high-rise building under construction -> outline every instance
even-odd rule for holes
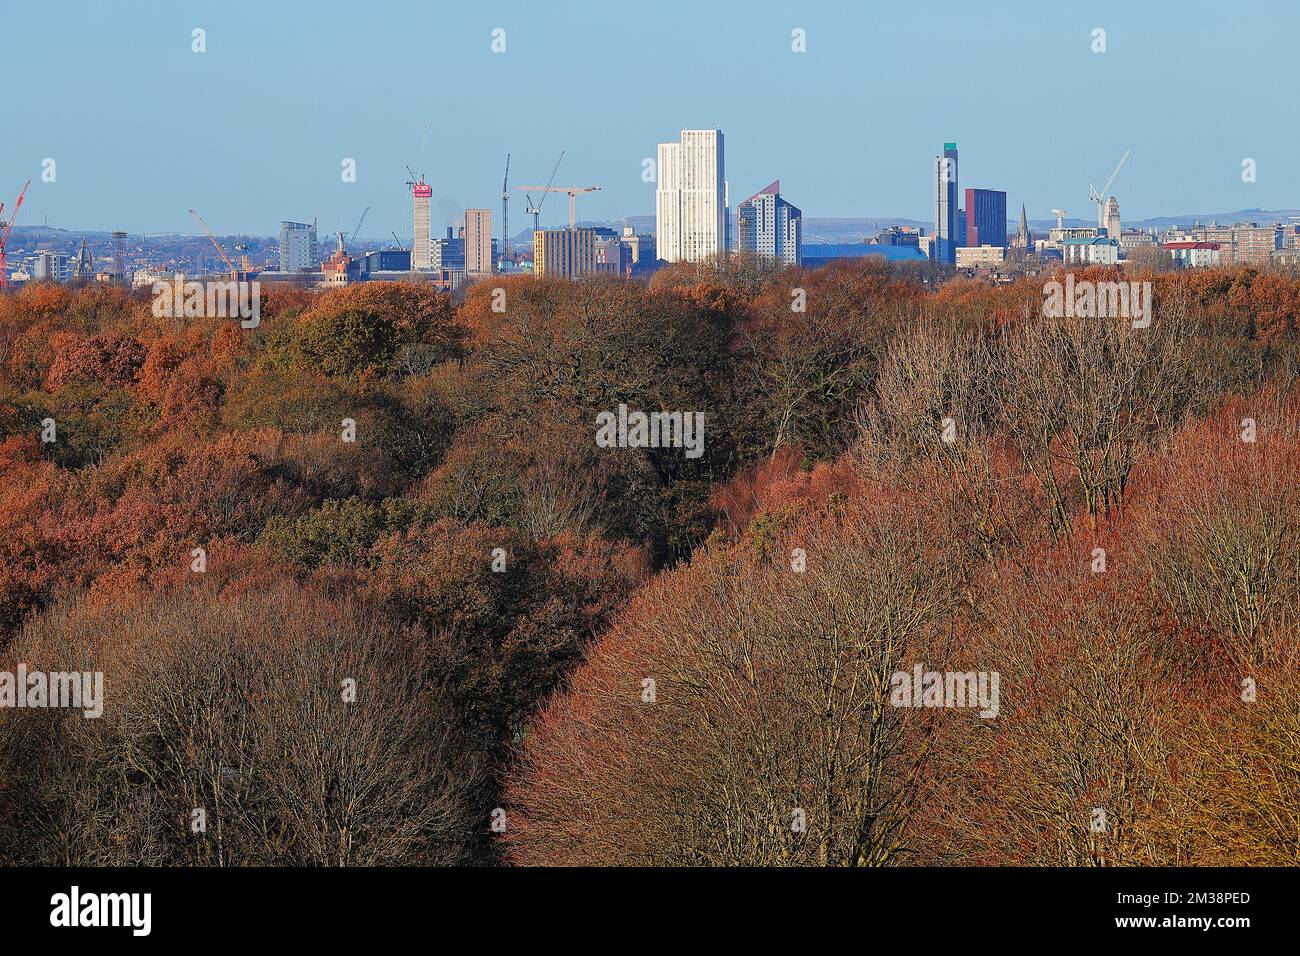
[[[428,270],[432,268],[432,247],[430,229],[430,203],[432,188],[422,181],[412,185],[413,205],[413,244],[411,256],[411,269],[416,270]]]

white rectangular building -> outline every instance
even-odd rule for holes
[[[288,273],[315,270],[318,265],[317,226],[315,221],[310,224],[287,221],[281,221],[279,249],[280,271]]]
[[[700,261],[726,252],[727,230],[724,139],[721,129],[706,130],[682,130],[679,142],[658,144],[656,204],[656,240],[658,257],[666,261]]]
[[[1095,265],[1115,265],[1119,259],[1119,240],[1099,236],[1088,238],[1070,238],[1062,242],[1063,255],[1064,261],[1068,264]]]
[[[1170,253],[1175,264],[1183,268],[1196,268],[1217,267],[1221,264],[1219,243],[1196,241],[1173,241],[1161,244],[1161,248]]]

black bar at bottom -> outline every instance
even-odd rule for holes
[[[686,942],[695,931],[762,938],[784,923],[815,935],[863,934],[893,927],[920,940],[1007,941],[1125,936],[1178,939],[1196,935],[1230,944],[1253,930],[1285,928],[1284,907],[1294,910],[1295,869],[1048,869],[728,870],[354,869],[48,869],[0,869],[0,920],[7,943],[34,937],[100,939],[224,942],[277,941],[339,943],[407,938],[413,932],[460,930],[493,947],[578,937],[612,921],[652,940]],[[144,898],[119,894],[148,894],[148,935],[144,937]],[[117,920],[118,926],[79,925]]]

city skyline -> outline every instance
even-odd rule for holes
[[[1298,11],[1276,4],[1277,26],[1265,35],[1209,4],[1096,5],[1083,12],[1049,10],[956,12],[958,23],[979,23],[984,60],[1004,66],[1006,82],[978,98],[961,82],[961,28],[930,36],[926,15],[901,8],[868,12],[840,5],[805,11],[758,3],[742,17],[672,3],[649,12],[609,11],[595,24],[591,4],[554,12],[515,3],[484,13],[397,3],[364,17],[343,4],[295,4],[271,10],[248,4],[178,10],[150,2],[123,12],[74,3],[59,32],[35,29],[41,9],[31,4],[13,10],[15,44],[4,76],[42,94],[16,97],[0,155],[0,196],[33,179],[21,224],[148,233],[195,233],[187,210],[198,207],[217,233],[275,234],[279,221],[319,221],[322,234],[350,228],[364,207],[373,206],[365,239],[411,232],[407,167],[418,164],[422,129],[431,127],[422,165],[432,189],[431,233],[462,220],[465,208],[493,208],[507,151],[517,183],[537,181],[565,149],[557,182],[601,184],[602,192],[582,197],[581,219],[612,221],[655,212],[655,183],[643,180],[643,161],[681,129],[721,128],[729,139],[727,177],[734,200],[779,177],[807,217],[891,216],[926,221],[932,198],[925,166],[939,142],[956,140],[963,148],[962,182],[1003,190],[1039,221],[1059,207],[1086,221],[1088,182],[1099,183],[1130,145],[1134,156],[1113,188],[1128,220],[1212,210],[1283,209],[1299,206],[1286,172],[1300,154],[1300,133],[1280,122],[1270,104],[1284,80],[1287,25],[1300,25]],[[744,84],[706,81],[710,69],[658,71],[650,51],[668,45],[676,62],[719,63],[757,49]],[[1196,85],[1193,63],[1238,63],[1249,54],[1254,83]],[[616,51],[597,41],[612,16],[645,33],[648,42]],[[78,123],[57,122],[55,111],[75,104],[108,105],[77,111]],[[1195,133],[1205,110],[1217,108],[1216,137]],[[565,204],[551,198],[542,225],[562,225]],[[356,160],[356,182],[341,181],[340,163]],[[1256,160],[1256,182],[1242,182],[1243,160]],[[41,64],[59,61],[77,65],[47,77]],[[191,52],[194,28],[204,29],[205,53]],[[1106,52],[1092,52],[1096,28],[1106,29]],[[56,161],[55,182],[41,179],[46,159]],[[795,52],[794,30],[805,30],[806,52]],[[495,29],[505,30],[503,52],[492,53]],[[858,90],[844,80],[846,69],[861,70]],[[601,82],[610,74],[623,78],[607,95]],[[511,194],[520,223],[523,194]]]

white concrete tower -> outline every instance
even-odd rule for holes
[[[656,236],[658,257],[666,261],[700,261],[726,252],[726,200],[724,136],[721,130],[682,130],[679,142],[658,144],[656,204]]]

